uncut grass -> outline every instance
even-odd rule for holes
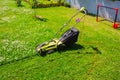
[[[119,62],[120,64],[119,56],[120,58],[119,51],[120,49],[119,44],[120,39],[118,36],[120,35],[119,30],[116,30],[111,27],[111,23],[107,22],[108,21],[102,22],[95,22],[95,17],[90,16],[86,16],[86,17],[81,23],[76,26],[76,28],[80,30],[80,34],[78,40],[77,45],[71,48],[66,51],[59,53],[60,52],[55,52],[44,57],[37,57],[39,56],[32,57],[18,61],[17,61],[13,63],[0,66],[1,75],[0,76],[1,79],[5,79],[9,80],[13,79],[13,78],[18,80],[25,79],[42,79],[46,80],[48,79],[52,80],[55,79],[59,80],[64,79],[70,80],[71,79],[84,80],[84,78],[87,78],[88,80],[92,79],[99,80],[106,80],[104,79],[114,80],[112,79],[118,80],[120,76],[119,73]],[[27,8],[28,12],[26,13],[20,11],[27,7],[25,6],[26,7],[17,8],[16,5],[9,5],[10,9],[15,8],[19,12],[15,11],[15,18],[11,19],[10,18],[10,22],[4,21],[0,21],[0,46],[2,47],[0,50],[1,55],[5,55],[7,60],[8,57],[10,59],[5,61],[9,61],[11,59],[23,58],[24,56],[28,56],[36,53],[34,49],[36,45],[45,41],[49,40],[58,29],[59,28],[69,19],[76,10],[74,9],[70,9],[62,7],[51,8],[41,9],[36,9],[37,13],[37,15],[42,15],[43,17],[48,19],[47,22],[36,20],[31,17],[33,14],[33,10],[31,10],[28,5]],[[86,75],[94,61],[94,56],[95,52],[97,57],[95,60],[95,65],[92,67],[94,67],[90,73],[90,74],[86,76]],[[60,33],[62,33],[67,29],[70,27],[68,26]],[[6,13],[6,16],[11,14]],[[9,0],[10,4],[12,4],[11,0],[10,2]],[[29,12],[29,15],[26,14]],[[83,14],[80,14],[79,17]],[[2,46],[5,45],[5,48]],[[11,10],[9,11],[7,12],[11,12]],[[12,13],[11,16],[14,15]],[[3,17],[5,16],[1,16],[1,18]],[[60,36],[55,36],[58,37]]]

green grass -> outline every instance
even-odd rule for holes
[[[14,0],[3,0],[5,1],[0,1],[1,5],[0,6],[0,63],[5,65],[0,65],[0,79],[3,80],[12,80],[10,79],[17,80],[86,80],[119,80],[120,74],[120,58],[119,60],[120,54],[119,55],[120,49],[120,37],[119,39],[120,34],[120,30],[114,29],[112,28],[111,23],[107,21],[103,21],[97,22],[96,23],[95,18],[96,17],[87,15],[76,27],[79,31],[80,29],[80,34],[77,43],[73,46],[65,51],[59,52],[55,52],[51,54],[49,54],[43,57],[35,55],[36,54],[35,49],[36,45],[43,42],[48,41],[59,28],[74,14],[77,10],[72,8],[58,7],[44,8],[36,9],[36,14],[42,16],[42,17],[47,19],[47,21],[43,21],[37,20],[33,18],[34,14],[34,11],[27,3],[23,2],[23,7],[17,7]],[[60,34],[56,36],[57,38],[68,29],[69,29],[69,25],[68,26],[64,28],[64,30],[60,32]],[[77,17],[81,17],[83,14],[80,13]],[[75,22],[75,18],[71,23],[71,25]],[[12,61],[11,63],[6,64],[4,63],[9,62]]]

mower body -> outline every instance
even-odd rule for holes
[[[79,33],[79,31],[75,28],[71,27],[73,28],[68,29],[65,33],[63,33],[59,39],[54,39],[50,41],[46,42],[44,42],[41,44],[40,44],[36,47],[36,51],[39,53],[40,53],[41,56],[47,54],[45,53],[50,53],[55,51],[58,50],[63,50],[67,47],[69,47],[74,44],[77,40]]]
[[[39,53],[41,54],[39,55],[45,55],[46,53],[50,53],[58,49],[59,46],[62,45],[62,42],[57,39],[53,39],[53,40],[46,42],[42,42],[44,43],[40,44],[36,47],[36,51]]]

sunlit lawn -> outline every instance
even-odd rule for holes
[[[36,55],[35,48],[37,44],[50,40],[59,28],[74,14],[77,10],[73,8],[59,7],[42,8],[38,9],[35,10],[37,15],[37,16],[41,16],[46,20],[44,21],[38,20],[33,17],[34,15],[34,11],[28,4],[23,2],[23,7],[17,7],[14,0],[3,0],[5,1],[0,1],[1,5],[0,6],[0,65],[1,63],[0,70],[0,79],[3,80],[25,80],[23,79],[32,80],[86,80],[84,79],[91,80],[119,80],[120,74],[120,58],[119,60],[120,54],[119,55],[120,49],[120,37],[119,39],[120,34],[120,30],[114,29],[112,27],[112,23],[107,21],[103,21],[97,22],[95,20],[95,16],[93,16],[87,15],[79,24],[75,26],[80,32],[77,43],[73,46],[61,52],[55,52],[51,54],[49,54],[43,57]],[[61,34],[65,32],[69,27],[75,23],[75,18],[80,18],[83,14],[81,13],[73,19],[69,26],[65,27],[56,37],[57,38],[59,38]],[[7,63],[7,62],[11,62],[12,63]]]

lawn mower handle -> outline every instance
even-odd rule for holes
[[[76,26],[85,16],[88,12],[83,6],[79,11],[80,12],[84,13],[84,15],[79,19],[78,17],[78,21],[76,18],[76,23],[75,24],[70,27],[72,27]]]
[[[66,23],[62,26],[67,26],[70,21],[71,23],[71,21],[75,16],[81,12],[83,12],[85,16],[87,13],[87,9],[86,11],[85,7],[83,7],[79,9],[78,12],[76,12]]]
[[[79,11],[75,13],[63,26],[55,33],[51,40],[55,37],[56,34],[57,35],[64,27],[68,25],[75,16],[81,12],[85,13],[84,14],[80,20],[86,15],[88,11],[84,8],[86,7],[82,7],[82,8],[78,10]]]

